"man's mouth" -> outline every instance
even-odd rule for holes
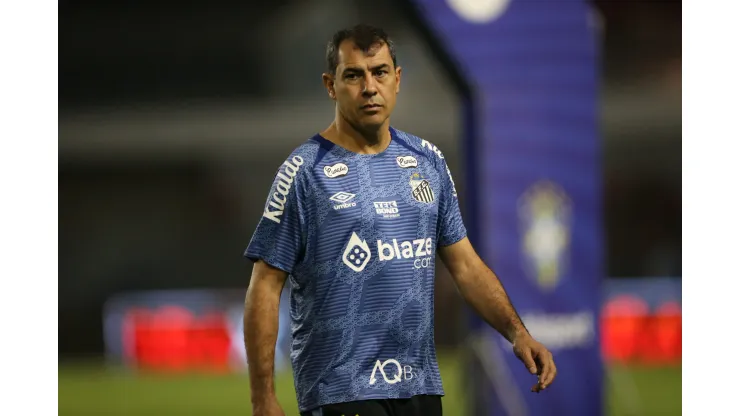
[[[367,104],[365,105],[360,108],[365,109],[373,109],[380,108],[383,106],[379,104]]]

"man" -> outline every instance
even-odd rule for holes
[[[512,343],[516,354],[539,380],[531,390],[538,392],[551,384],[557,372],[550,352],[528,334],[497,277],[479,258],[466,237],[452,177],[440,150],[429,142],[391,127],[390,119],[400,87],[401,69],[397,64],[393,43],[382,30],[361,25],[336,33],[327,48],[328,67],[322,81],[335,105],[335,121],[325,130],[300,145],[279,168],[259,224],[244,255],[255,262],[245,304],[245,340],[250,372],[252,406],[255,415],[284,415],[273,390],[273,365],[280,293],[290,277],[292,333],[291,359],[299,408],[303,415],[441,415],[442,385],[435,354],[433,328],[434,259],[437,251],[451,274],[462,296],[486,321]]]

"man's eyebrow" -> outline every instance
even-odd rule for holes
[[[348,67],[343,70],[343,73],[360,73],[364,72],[363,68],[357,67]],[[374,71],[382,69],[389,69],[390,65],[386,63],[381,63],[383,64],[380,64],[370,68],[371,71]]]
[[[376,65],[375,67],[369,68],[373,71],[383,69],[389,69],[390,67],[387,63],[383,63],[383,64]]]
[[[343,73],[354,72],[364,72],[362,68],[358,67],[348,67],[343,70]]]

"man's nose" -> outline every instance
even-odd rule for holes
[[[365,96],[373,96],[377,94],[377,87],[375,78],[370,74],[365,76],[363,94]]]

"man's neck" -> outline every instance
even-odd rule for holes
[[[388,120],[377,129],[369,131],[361,131],[353,126],[338,114],[335,120],[322,134],[325,138],[342,147],[350,151],[361,154],[375,154],[380,153],[388,147],[391,141],[391,137]]]

